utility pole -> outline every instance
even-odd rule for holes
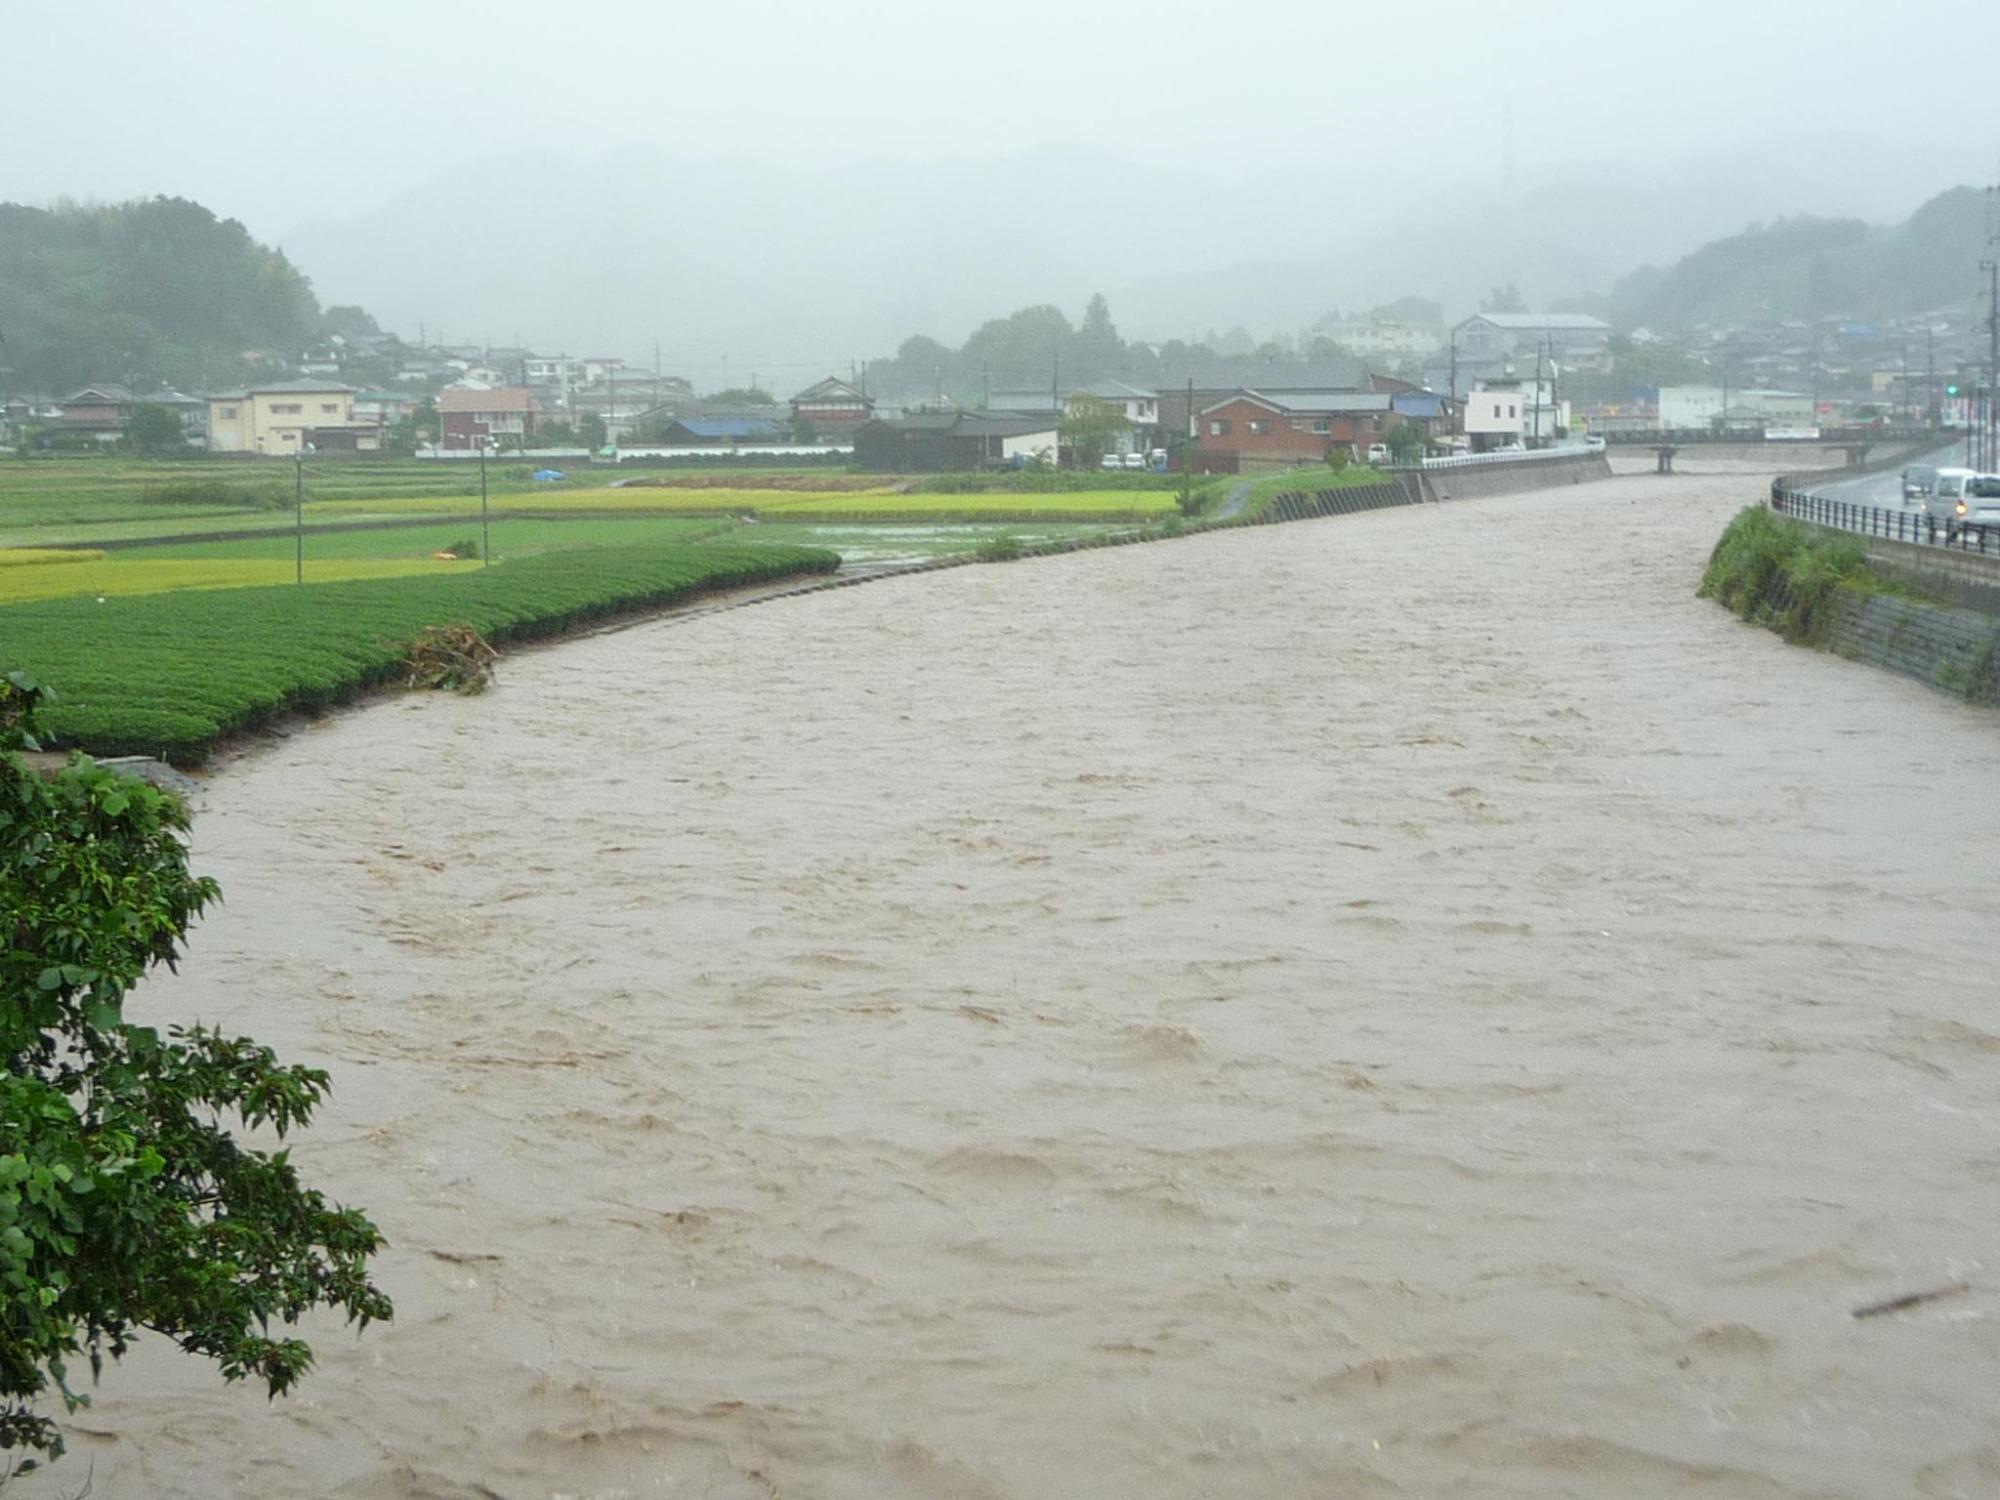
[[[1541,428],[1541,403],[1543,356],[1546,339],[1537,343],[1537,359],[1534,388],[1532,397],[1533,405],[1533,434],[1530,447],[1540,448]]]
[[[1062,405],[1059,392],[1060,378],[1060,354],[1058,349],[1053,355],[1051,392],[1052,398],[1052,409],[1055,415],[1056,429],[1055,455],[1056,467],[1061,468],[1061,446],[1060,425],[1062,418]]]
[[[1995,461],[1996,438],[2000,438],[2000,393],[2000,259],[1990,259],[1982,262],[1981,269],[1989,273],[1989,360],[1985,390],[1981,404],[1982,468],[2000,467]],[[2000,245],[2000,237],[1996,237],[1993,242]]]
[[[1926,399],[1925,410],[1926,424],[1933,432],[1937,431],[1939,415],[1936,390],[1935,328],[1927,319],[1926,334],[1927,348],[1926,352],[1927,368]]]
[[[481,551],[482,569],[490,564],[491,548],[488,497],[487,458],[491,440],[482,436],[480,443],[480,472],[482,532]]]
[[[1183,449],[1183,465],[1184,487],[1191,486],[1192,465],[1195,449],[1198,444],[1198,421],[1194,406],[1194,383],[1191,373],[1187,380],[1187,408],[1186,439]]]
[[[295,455],[295,584],[303,584],[303,462],[305,448],[303,442]]]
[[[990,410],[990,377],[989,364],[986,359],[982,359],[981,366],[982,396],[981,411]]]

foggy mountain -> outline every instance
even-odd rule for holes
[[[1974,268],[1986,254],[1990,210],[1985,192],[1960,186],[1921,205],[1905,222],[1876,228],[1856,219],[1792,218],[1712,242],[1663,270],[1648,265],[1620,280],[1610,300],[1611,314],[1623,325],[1678,329],[1700,324],[1833,317],[1885,320],[1936,310],[1969,308],[1977,299]]]
[[[304,224],[283,238],[287,254],[310,272],[322,300],[361,303],[403,335],[505,343],[650,359],[656,338],[669,365],[709,384],[757,369],[833,367],[889,351],[913,332],[955,343],[980,321],[1026,303],[1055,301],[1073,312],[1102,290],[1126,336],[1159,340],[1242,324],[1258,331],[1295,330],[1333,307],[1359,308],[1412,292],[1465,312],[1494,283],[1516,281],[1534,305],[1587,293],[1601,296],[1637,265],[1666,263],[1750,223],[1800,213],[1900,219],[1923,194],[1975,174],[1976,165],[1858,143],[1766,143],[1756,162],[1727,156],[1524,171],[1507,191],[1494,142],[1486,179],[1457,185],[1383,168],[1261,174],[1230,181],[1136,165],[1098,148],[1042,148],[999,160],[871,164],[820,171],[738,161],[692,162],[644,148],[584,160],[547,151],[468,162],[357,217]],[[1776,174],[1770,159],[1802,164]]]

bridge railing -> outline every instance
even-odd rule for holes
[[[1871,506],[1820,495],[1778,480],[1772,487],[1770,507],[1775,512],[1834,529],[1918,545],[1946,547],[2000,558],[2000,535],[1988,526],[1953,530],[1921,510]]]

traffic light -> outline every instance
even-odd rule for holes
[[[1960,387],[1956,384],[1948,384],[1945,389],[1945,392],[1948,397],[1956,398],[1960,393]]]

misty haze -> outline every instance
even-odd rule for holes
[[[174,9],[114,0],[9,16],[0,232],[0,1495],[988,1500],[1148,1496],[2000,1496],[1994,1126],[2000,1117],[2000,361],[2000,12],[1986,2],[1330,7],[718,8],[360,0],[316,14],[250,0]]]

